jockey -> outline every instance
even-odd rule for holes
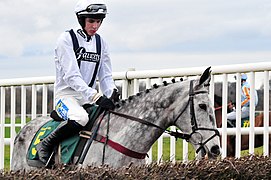
[[[249,109],[250,103],[250,85],[247,81],[247,76],[246,74],[242,74],[241,77],[241,118],[247,118],[249,117],[249,113],[250,107]],[[230,120],[236,120],[236,112],[235,110],[227,114],[227,119]],[[258,97],[256,89],[255,91],[255,106],[257,106],[258,102]]]
[[[37,150],[40,160],[45,164],[46,164],[53,150],[54,146],[63,140],[78,133],[89,121],[89,117],[82,105],[95,103],[105,110],[116,108],[114,104],[110,99],[116,87],[113,80],[111,62],[108,51],[108,47],[105,41],[96,33],[101,25],[107,13],[106,5],[103,0],[80,0],[75,7],[75,12],[80,26],[74,29],[62,33],[58,39],[55,50],[55,64],[56,70],[55,93],[56,111],[61,118],[65,120],[48,136],[37,145]],[[96,89],[96,79],[99,80],[101,90],[103,94],[98,93]],[[78,48],[75,48],[75,41],[77,41]],[[72,32],[74,36],[72,38]]]

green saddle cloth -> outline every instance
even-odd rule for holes
[[[27,159],[28,165],[36,167],[41,167],[45,166],[39,161],[39,159],[37,152],[36,147],[40,141],[48,136],[51,132],[57,128],[57,126],[63,121],[57,121],[52,119],[43,125],[35,135],[29,147],[27,154]],[[59,149],[60,161],[64,164],[70,164],[72,161],[73,156],[75,152],[80,141],[80,137],[79,135],[75,135],[62,141],[60,144]],[[87,111],[89,114],[89,122],[86,126],[87,127],[89,123],[93,122],[96,120],[102,111],[98,106],[92,105],[91,105]]]
[[[52,131],[56,129],[59,124],[61,123],[60,121],[50,120],[41,127],[34,137],[30,145],[28,150],[27,157],[28,162],[30,162],[30,165],[33,165],[33,161],[35,161],[39,160],[38,154],[37,153],[36,146],[40,141],[48,136]],[[79,141],[80,137],[77,135],[74,136],[67,139],[66,139],[60,143],[60,147],[61,157],[60,159],[62,163],[67,164],[72,161],[71,160],[71,159]]]

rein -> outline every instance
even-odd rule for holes
[[[214,110],[216,111],[222,109],[223,106],[217,106],[219,107],[215,107]],[[227,106],[229,107],[231,104],[232,103],[228,103]]]
[[[164,131],[170,135],[177,137],[175,138],[188,139],[190,135],[182,133],[176,131],[176,132],[165,129],[157,125],[140,118],[139,118],[125,114],[117,112],[110,110],[108,111],[111,113],[117,115],[121,117],[125,117],[124,118],[139,122],[139,123],[146,124],[144,125],[155,127]]]

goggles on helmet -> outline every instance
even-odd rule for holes
[[[77,12],[77,15],[81,15],[94,14],[105,14],[107,13],[107,9],[105,4],[92,4],[90,5],[84,10]]]

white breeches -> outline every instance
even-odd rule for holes
[[[244,118],[249,117],[249,109],[251,108],[247,107],[242,107],[241,112],[241,118]],[[227,119],[232,120],[236,120],[236,111],[235,110],[227,114]]]
[[[69,120],[73,120],[80,124],[80,125],[85,126],[89,120],[88,114],[82,106],[86,103],[80,94],[63,94],[61,95],[56,95],[55,101],[56,105],[56,110],[59,116],[64,119],[66,120],[71,119]]]

